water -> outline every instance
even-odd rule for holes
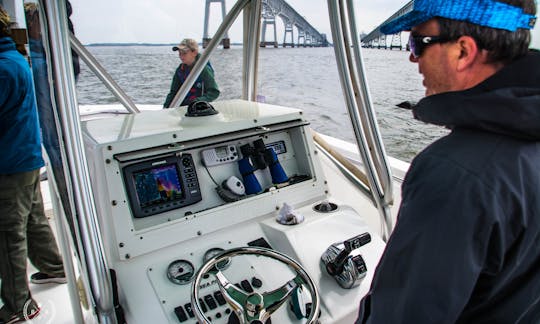
[[[354,141],[354,136],[346,110],[335,61],[333,48],[264,48],[260,51],[258,94],[264,96],[265,102],[303,109],[306,117],[316,131],[350,141]],[[417,69],[417,65],[408,62],[408,52],[370,49],[364,49],[362,53],[372,100],[378,119],[380,131],[388,154],[408,162],[428,144],[448,132],[444,129],[414,120],[410,111],[394,107],[404,100],[416,101],[423,96],[422,78]],[[173,73],[180,62],[176,52],[172,52],[169,46],[97,46],[88,48],[120,85],[138,104],[162,104],[168,92]],[[219,100],[241,98],[241,79],[242,49],[234,46],[228,50],[218,49],[210,60],[216,72],[216,79],[221,91]],[[117,101],[83,63],[77,87],[79,103],[84,104],[95,104],[116,103]]]

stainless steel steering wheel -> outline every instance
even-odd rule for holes
[[[205,262],[199,270],[192,284],[191,295],[191,303],[196,315],[197,320],[203,323],[210,323],[203,311],[199,302],[199,288],[201,280],[206,273],[211,273],[215,275],[219,288],[228,304],[229,304],[237,316],[241,324],[254,323],[265,323],[270,317],[287,299],[292,294],[294,290],[303,285],[307,287],[311,296],[312,307],[306,323],[313,324],[317,323],[320,307],[320,300],[318,292],[311,278],[299,263],[284,254],[270,249],[259,247],[240,247],[228,250],[211,258]],[[237,287],[228,280],[218,268],[217,264],[223,261],[239,255],[260,255],[280,261],[294,270],[297,275],[280,287],[270,292],[258,293],[256,292],[248,293]]]

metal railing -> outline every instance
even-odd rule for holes
[[[127,110],[131,113],[138,113],[139,111],[135,104],[129,96],[121,88],[113,79],[109,74],[78,40],[70,31],[69,36],[71,47],[79,56],[89,68],[103,83],[113,94]]]
[[[352,0],[328,0],[328,7],[335,51],[342,88],[346,104],[351,120],[360,155],[364,163],[373,199],[381,217],[381,232],[383,239],[387,240],[392,230],[392,222],[390,207],[393,201],[391,176],[371,101],[368,86],[364,72]]]
[[[84,249],[84,263],[90,284],[95,305],[100,323],[117,323],[114,311],[111,281],[105,257],[101,236],[97,222],[97,214],[90,185],[90,178],[86,161],[79,115],[74,74],[73,69],[69,36],[70,32],[65,17],[67,17],[66,7],[63,2],[52,0],[44,0],[49,24],[49,28],[52,70],[56,84],[57,106],[64,135],[68,165],[74,190],[73,189],[74,200],[80,228],[79,232],[81,243]]]

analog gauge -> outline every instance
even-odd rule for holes
[[[208,260],[217,255],[225,251],[224,249],[220,248],[212,248],[208,250],[207,250],[204,255],[204,262],[208,261]],[[228,258],[217,263],[216,266],[217,270],[221,271],[226,269],[230,264],[231,260],[232,259]]]
[[[190,283],[194,277],[195,273],[195,269],[192,263],[186,260],[175,260],[169,264],[167,271],[167,276],[171,282],[177,284],[181,284],[181,285]]]

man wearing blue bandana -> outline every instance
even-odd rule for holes
[[[402,187],[402,200],[396,225],[374,275],[370,290],[361,302],[357,323],[415,323],[540,323],[540,164],[540,52],[529,50],[530,32],[535,23],[536,6],[533,0],[415,0],[411,11],[381,27],[381,31],[388,34],[410,31],[410,61],[418,64],[427,96],[411,108],[417,120],[450,128],[450,134],[432,143],[413,160]]]

